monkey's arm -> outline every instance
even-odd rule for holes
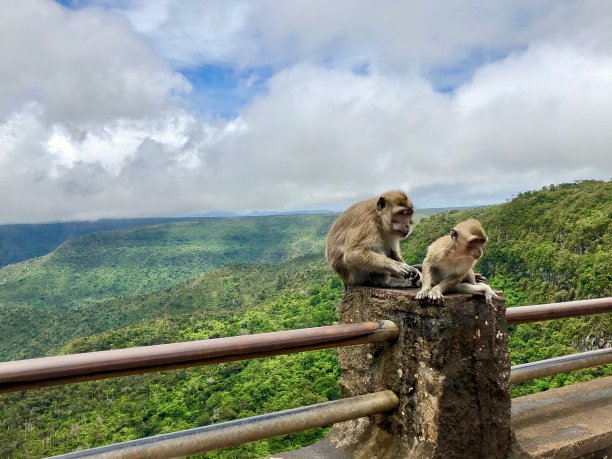
[[[389,258],[404,263],[406,263],[402,256],[400,252],[395,250],[391,250],[389,254]],[[423,269],[423,265],[421,264],[411,264],[410,266],[416,270],[420,273],[421,273]]]
[[[460,283],[451,290],[461,293],[474,294],[480,294],[485,296],[487,303],[491,304],[493,299],[500,299],[500,297],[493,291],[491,287],[484,283],[472,284],[464,283]]]
[[[462,278],[459,276],[454,275],[445,278],[439,283],[431,288],[427,296],[430,300],[434,301],[438,301],[443,300],[443,294],[455,287],[461,282]],[[472,285],[470,284],[464,284],[467,285]]]
[[[391,250],[389,256],[392,259],[400,262],[405,263],[401,255],[398,251],[394,250]]]
[[[428,298],[428,294],[431,289],[432,285],[432,276],[431,267],[428,263],[423,263],[422,268],[422,287],[420,291],[416,294],[415,299],[420,300]]]
[[[463,283],[474,284],[476,283],[476,276],[472,269],[471,268],[461,282]]]
[[[376,252],[368,250],[350,250],[345,253],[345,262],[349,267],[356,267],[373,272],[395,275],[402,277],[412,274],[414,270],[404,262],[398,261]]]
[[[464,283],[474,284],[478,283],[482,283],[486,281],[486,277],[484,276],[480,273],[476,273],[472,270],[471,269],[462,281]]]

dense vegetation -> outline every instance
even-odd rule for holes
[[[186,217],[184,218],[150,218],[109,220],[105,219],[94,221],[72,222],[62,222],[39,224],[14,224],[0,225],[0,267],[19,262],[44,255],[54,250],[65,241],[84,235],[106,231],[113,231],[185,220],[194,220]]]
[[[311,215],[250,218],[216,219],[160,225],[123,231],[97,233],[68,241],[48,255],[22,263],[8,266],[0,270],[0,302],[7,304],[26,304],[38,307],[60,306],[64,308],[111,297],[128,296],[165,288],[193,277],[202,272],[234,262],[276,262],[322,250],[324,234],[334,216]]]
[[[612,218],[612,182],[588,182],[551,186],[535,192],[522,193],[510,202],[501,205],[436,215],[422,221],[404,245],[404,254],[408,262],[421,261],[431,240],[447,233],[456,222],[473,217],[481,221],[490,239],[478,267],[488,278],[487,282],[503,292],[509,306],[523,305],[612,296],[612,234],[609,229]],[[521,325],[510,328],[510,349],[512,364],[520,364],[612,345],[612,313],[588,318],[562,320]],[[513,387],[513,396],[522,395],[583,380],[604,374],[612,374],[612,365],[528,382]]]
[[[333,217],[307,216],[297,222],[270,216],[257,221],[227,219],[205,229],[182,223],[132,231],[89,236],[68,243],[46,258],[0,270],[0,318],[0,329],[7,332],[0,340],[0,350],[9,358],[42,354],[70,353],[225,336],[330,324],[336,320],[335,305],[343,292],[339,280],[329,272],[322,259],[323,237]],[[100,445],[337,398],[339,370],[334,351],[324,351],[88,383],[0,396],[0,457],[30,458]],[[491,238],[478,269],[490,278],[487,282],[504,291],[509,306],[611,295],[612,242],[609,229],[612,212],[612,182],[585,182],[526,193],[503,205],[445,213],[423,219],[403,246],[404,256],[412,262],[421,261],[428,243],[468,216],[480,219]],[[611,345],[612,314],[512,327],[510,340],[512,364],[516,364]],[[258,457],[307,444],[323,435],[321,429],[208,454],[212,458]],[[609,365],[514,386],[513,393],[519,395],[612,373]],[[53,308],[39,299],[46,273],[59,289]],[[68,286],[76,272],[102,287],[99,291],[76,292]],[[132,278],[114,278],[112,261],[120,268],[124,259]],[[148,274],[160,270],[166,274],[152,274],[165,288],[155,291],[147,283]],[[207,260],[197,261],[189,256],[191,248]],[[27,311],[26,324],[14,312]],[[50,271],[65,268],[60,279]],[[239,231],[241,223],[249,226],[250,231]],[[173,266],[173,258],[188,266]],[[111,273],[98,279],[99,272]]]
[[[36,457],[248,416],[337,398],[339,370],[334,351],[321,351],[264,359],[81,384],[0,396],[0,457]],[[134,325],[71,341],[58,352],[69,353],[227,336],[331,324],[336,320],[335,305],[342,291],[340,282],[330,274],[320,257],[308,257],[277,265],[259,265],[208,273],[174,289],[178,300],[198,306],[196,313],[165,316],[162,309],[159,317]],[[213,453],[208,457],[255,457],[309,443],[320,437],[324,431],[319,429],[285,438],[245,445],[230,452]],[[203,290],[210,285],[210,276],[223,281],[216,284],[214,302],[200,302],[202,298],[213,299]],[[164,303],[166,292],[158,298],[151,296],[146,301]]]
[[[329,215],[301,215],[188,221],[122,231],[97,233],[68,241],[47,256],[0,268],[0,329],[5,330],[0,336],[0,358],[4,360],[44,355],[49,348],[65,343],[68,339],[88,335],[127,324],[159,312],[159,303],[150,308],[141,296],[149,292],[162,291],[205,272],[233,263],[278,262],[309,254],[322,254],[325,234],[334,217]],[[171,299],[162,306],[172,311],[186,308],[176,299]],[[214,295],[216,285],[210,285],[208,290]],[[70,318],[70,324],[63,323],[67,314]],[[124,301],[115,302],[116,297]]]

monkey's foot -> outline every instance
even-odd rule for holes
[[[387,282],[383,285],[381,285],[385,287],[398,288],[409,288],[413,287],[412,282],[408,280],[407,279],[390,276]]]
[[[494,292],[493,290],[488,290],[485,295],[486,301],[489,305],[492,305],[492,302],[495,298],[495,300],[499,300],[503,299],[498,295],[498,292]]]

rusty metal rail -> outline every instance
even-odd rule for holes
[[[181,368],[305,351],[396,339],[398,335],[398,327],[392,321],[381,321],[313,328],[179,343],[42,358],[0,363],[0,393],[42,387]],[[508,325],[608,312],[612,310],[612,298],[607,298],[511,308],[506,311]]]
[[[170,344],[32,359],[0,363],[0,393],[93,380],[203,365],[305,351],[396,339],[399,333],[396,325],[390,321],[380,321],[322,327]],[[506,311],[508,325],[601,313],[612,311],[612,297],[607,298],[511,308]]]
[[[601,365],[612,363],[612,347],[603,349],[591,351],[539,361],[512,366],[510,376],[510,384],[517,384],[534,379],[545,377]]]
[[[58,385],[90,380],[94,380],[173,369],[212,364],[320,349],[383,341],[395,340],[398,336],[398,327],[391,321],[374,321],[351,324],[346,324],[223,338],[95,352],[12,361],[0,363],[0,393]]]
[[[82,451],[55,456],[55,459],[95,458],[114,459],[160,459],[180,457],[238,445],[253,441],[305,430],[393,410],[399,406],[399,399],[394,392],[389,390],[262,415],[248,418],[140,439]]]
[[[506,317],[508,325],[518,324],[579,316],[612,312],[612,296],[606,298],[574,301],[561,303],[555,303],[509,308],[506,312]]]
[[[606,364],[612,363],[612,349],[602,349],[534,362],[513,366],[510,375],[510,384],[516,384],[535,379]],[[506,314],[507,324],[511,325],[557,319],[612,312],[612,297],[598,299],[584,300],[519,307],[507,309]]]

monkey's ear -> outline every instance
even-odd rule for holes
[[[452,241],[456,241],[458,237],[458,232],[453,228],[450,233],[451,237],[454,240]]]
[[[382,210],[386,205],[386,201],[384,197],[381,196],[378,200],[377,202],[377,206],[378,210]]]

